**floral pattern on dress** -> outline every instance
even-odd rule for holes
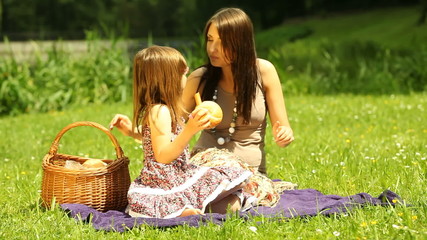
[[[222,166],[210,168],[211,167],[201,167],[187,162],[189,158],[189,151],[187,146],[181,155],[175,160],[169,164],[158,163],[155,159],[151,141],[151,132],[149,126],[144,126],[143,131],[144,167],[141,171],[139,176],[132,182],[128,192],[129,209],[132,214],[136,216],[159,218],[169,218],[178,216],[187,208],[194,208],[204,211],[207,205],[211,202],[224,190],[229,190],[247,180],[253,173],[240,168],[235,168]],[[182,131],[182,127],[178,126],[173,134],[172,141]]]
[[[280,181],[274,182],[266,176],[258,171],[254,168],[249,167],[249,165],[243,161],[240,157],[225,149],[209,148],[202,151],[194,152],[189,162],[198,166],[213,167],[224,166],[238,168],[251,171],[253,174],[250,178],[247,185],[243,190],[246,193],[256,197],[258,200],[257,205],[274,207],[280,199],[280,194],[285,190],[292,190],[297,188],[297,184],[291,183],[292,182]]]

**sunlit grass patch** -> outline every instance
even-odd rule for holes
[[[41,162],[57,133],[65,126],[76,121],[94,121],[106,126],[115,113],[131,114],[132,108],[130,103],[124,104],[94,105],[62,111],[0,118],[0,189],[0,221],[0,238],[11,239],[33,238],[54,239],[72,238],[97,239],[138,238],[173,239],[252,239],[256,238],[271,239],[373,239],[404,238],[425,239],[427,235],[427,198],[425,194],[427,161],[427,128],[423,121],[427,118],[427,97],[421,94],[405,96],[354,96],[350,95],[330,96],[287,96],[288,113],[296,140],[287,148],[278,148],[272,141],[270,126],[268,126],[266,140],[267,164],[269,177],[298,183],[300,189],[315,188],[323,193],[346,196],[364,192],[376,197],[386,188],[399,194],[408,206],[386,207],[370,206],[339,215],[279,220],[257,217],[246,221],[238,218],[227,220],[222,227],[212,224],[197,228],[185,226],[168,229],[159,229],[145,226],[120,234],[95,231],[89,224],[76,222],[59,209],[45,210],[39,204],[42,173]],[[70,130],[61,138],[60,153],[114,158],[114,148],[106,135],[95,128],[83,127]],[[112,130],[129,159],[131,179],[137,176],[142,166],[142,149],[136,142]]]

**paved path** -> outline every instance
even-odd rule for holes
[[[0,45],[0,58],[12,56],[17,60],[25,60],[31,57],[35,54],[40,54],[42,57],[46,55],[46,51],[52,50],[54,48],[68,52],[74,56],[75,55],[86,53],[88,49],[88,41],[74,41],[29,41],[7,42],[9,43],[1,42]],[[126,42],[121,42],[116,46],[118,47],[128,48],[128,43]],[[96,44],[105,44],[105,46],[109,47],[110,41],[101,41]]]

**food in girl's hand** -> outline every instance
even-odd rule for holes
[[[107,166],[107,163],[103,162],[102,160],[96,159],[88,159],[90,160],[86,160],[82,165],[87,168],[99,168]]]
[[[197,104],[196,109],[200,108],[204,108],[205,109],[209,112],[210,118],[210,124],[209,128],[213,128],[217,126],[222,120],[223,116],[223,113],[221,108],[216,102],[212,101],[201,101],[201,98],[199,93],[196,93],[195,96],[196,106]]]

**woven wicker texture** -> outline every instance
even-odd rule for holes
[[[124,154],[116,138],[112,135],[110,131],[98,123],[85,121],[73,123],[65,127],[59,132],[54,140],[48,153],[44,157],[42,166],[43,170],[42,191],[41,195],[43,206],[50,207],[52,203],[75,203],[84,204],[93,208],[99,211],[118,210],[126,208],[127,202],[127,192],[130,185],[130,178],[128,166],[130,160]],[[94,127],[106,133],[114,145],[117,159],[113,160],[105,159],[100,159],[108,164],[104,167],[98,168],[69,169],[65,167],[66,160],[72,160],[82,164],[89,158],[58,153],[59,140],[70,129],[81,126],[87,126]]]

